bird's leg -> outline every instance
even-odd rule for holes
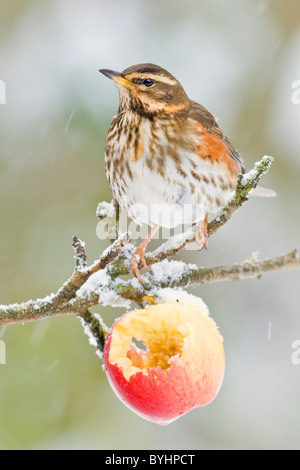
[[[201,248],[205,247],[206,248],[207,247],[207,243],[206,238],[208,234],[207,230],[208,218],[208,214],[207,212],[204,219],[199,221],[197,227],[196,225],[195,238],[197,244],[201,246]]]
[[[144,255],[145,255],[145,250],[147,246],[151,239],[154,235],[159,229],[160,227],[159,225],[155,225],[151,230],[148,235],[146,239],[138,246],[131,260],[130,266],[131,266],[132,273],[136,276],[139,281],[139,282],[143,284],[143,281],[139,273],[139,269],[138,265],[140,261],[147,271],[150,271],[150,269],[146,263]]]

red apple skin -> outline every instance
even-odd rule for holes
[[[217,395],[223,382],[225,367],[225,358],[221,335],[218,331],[214,321],[209,317],[205,318],[209,329],[214,329],[213,337],[209,331],[208,338],[202,337],[197,350],[189,350],[188,358],[185,362],[178,356],[171,357],[171,365],[166,370],[159,367],[153,367],[148,369],[147,375],[141,371],[130,376],[129,380],[126,379],[121,368],[116,364],[110,363],[109,358],[110,348],[114,327],[123,317],[115,323],[107,336],[104,351],[104,365],[109,382],[116,394],[124,404],[137,414],[145,419],[161,425],[165,425],[170,423],[195,407],[204,406],[210,403]]]

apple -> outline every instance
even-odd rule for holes
[[[225,361],[223,339],[214,321],[209,315],[208,309],[201,299],[191,296],[192,301],[176,302],[165,302],[129,312],[116,321],[110,330],[106,338],[103,357],[106,374],[113,389],[122,402],[141,417],[162,425],[168,424],[194,408],[209,404],[217,395],[224,379]]]

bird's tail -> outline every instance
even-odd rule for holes
[[[268,198],[272,197],[276,197],[276,192],[271,189],[263,187],[258,185],[258,186],[250,191],[250,195],[252,196],[259,197],[264,197]]]

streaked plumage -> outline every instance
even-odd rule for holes
[[[106,173],[114,196],[124,211],[139,224],[148,224],[153,227],[161,226],[174,227],[180,224],[198,223],[196,238],[206,245],[205,235],[208,215],[219,211],[233,194],[239,173],[244,171],[243,163],[239,154],[233,147],[220,128],[213,117],[204,107],[189,99],[182,86],[169,72],[154,64],[141,64],[130,67],[119,73],[108,70],[100,70],[103,74],[113,79],[120,89],[120,105],[118,111],[111,124],[108,134],[105,152]],[[149,239],[137,252],[144,264],[143,251]],[[141,279],[138,273],[136,256],[132,266],[135,274]]]

